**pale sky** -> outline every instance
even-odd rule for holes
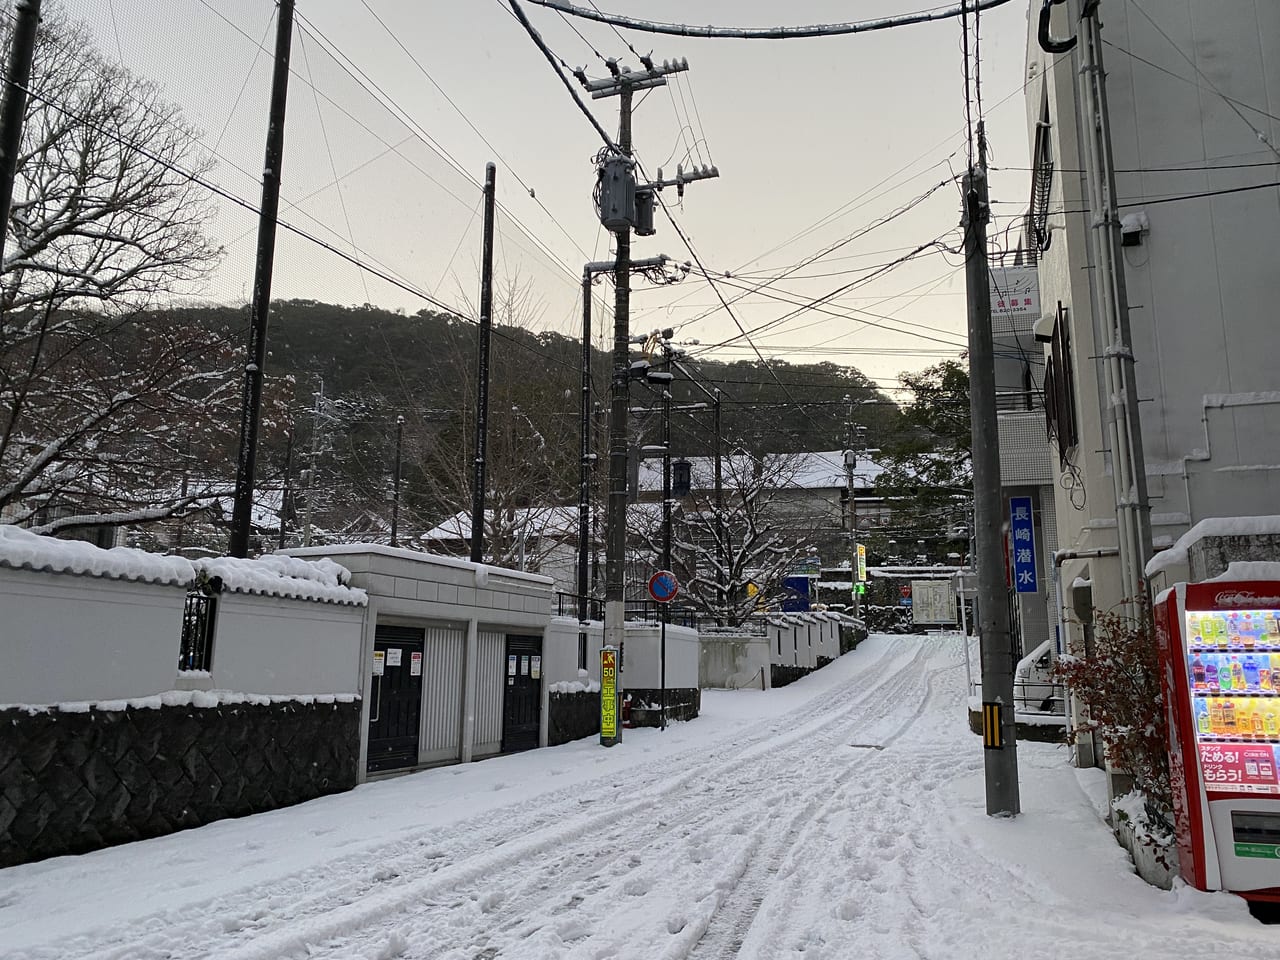
[[[584,260],[613,257],[592,206],[593,156],[602,143],[502,0],[367,0],[395,35],[390,37],[360,0],[297,0],[301,36],[295,33],[281,217],[460,309],[477,299],[480,189],[452,167],[453,161],[479,182],[488,159],[498,163],[498,199],[534,240],[503,214],[498,221],[497,272],[529,282],[539,305],[534,324],[576,337],[579,331],[578,280]],[[719,286],[726,299],[852,235],[866,233],[769,288],[772,296],[796,302],[823,295],[936,238],[958,247],[959,185],[947,184],[890,224],[866,229],[965,168],[964,109],[959,19],[845,37],[779,41],[704,40],[614,31],[605,25],[573,21],[526,2],[524,9],[557,55],[599,77],[607,71],[594,52],[640,67],[625,41],[658,60],[686,57],[691,71],[640,100],[633,124],[637,153],[651,175],[660,164],[669,175],[682,157],[719,167],[721,178],[689,185],[681,208],[672,189],[664,195],[709,271],[734,274]],[[202,131],[220,185],[257,204],[268,90],[273,4],[265,0],[66,0],[69,15],[90,21],[104,52],[154,80]],[[965,337],[962,258],[936,250],[847,291],[825,305],[840,316],[808,311],[752,336],[766,357],[855,365],[888,388],[900,372],[958,355]],[[1023,95],[1027,1],[1016,0],[982,17],[982,93],[995,167],[1026,168],[1028,151]],[[662,20],[754,26],[866,19],[918,10],[915,0],[768,3],[763,0],[597,0],[601,9]],[[351,304],[365,301],[414,312],[427,303],[281,231],[273,294]],[[738,333],[707,282],[694,278],[656,291],[640,280],[633,295],[633,332],[674,325],[682,337],[713,345]],[[251,287],[255,217],[221,200],[214,230],[228,252],[203,295],[220,302],[243,301]],[[793,304],[755,294],[733,305],[748,331],[793,311]],[[1013,168],[993,173],[992,196],[1011,214],[1027,201],[1027,173]],[[633,256],[689,257],[675,232],[659,213],[657,236],[633,240]],[[606,130],[616,131],[617,100],[587,101]],[[711,354],[723,360],[754,356],[741,340]],[[336,49],[364,79],[358,83],[332,56]]]

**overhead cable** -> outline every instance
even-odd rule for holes
[[[729,39],[762,39],[769,40],[809,38],[845,35],[896,28],[916,24],[950,19],[960,16],[966,9],[965,5],[950,8],[925,11],[893,17],[851,22],[757,28],[706,26],[682,24],[645,20],[581,7],[563,0],[528,0],[532,3],[561,13],[640,32],[702,38]],[[968,10],[981,11],[1002,6],[1011,0],[977,0]]]

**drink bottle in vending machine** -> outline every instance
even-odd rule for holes
[[[1227,890],[1252,900],[1280,902],[1280,688],[1280,581],[1211,581],[1176,585],[1156,598],[1154,612],[1169,730],[1169,753],[1180,873],[1187,883],[1202,890]]]

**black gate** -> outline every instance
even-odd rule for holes
[[[542,641],[540,637],[508,635],[506,639],[505,686],[502,745],[502,753],[509,753],[535,748],[539,745],[539,739],[542,675]]]
[[[369,719],[367,766],[369,772],[412,766],[417,763],[422,702],[423,629],[380,625],[375,630],[374,658]]]

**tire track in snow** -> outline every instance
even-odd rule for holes
[[[447,829],[427,828],[401,842],[361,851],[316,868],[225,897],[137,921],[105,940],[97,933],[35,951],[31,956],[121,958],[216,956],[277,957],[380,923],[425,898],[435,899],[527,859],[545,855],[586,835],[597,835],[616,820],[611,836],[624,840],[628,824],[637,823],[662,802],[704,779],[723,779],[746,767],[749,778],[762,763],[777,763],[777,756],[834,728],[831,715],[873,714],[900,694],[896,681],[921,657],[923,647],[906,658],[900,645],[886,643],[851,677],[779,718],[757,723],[737,737],[712,747],[728,759],[708,766],[688,763],[696,755],[705,760],[706,744],[628,770],[623,776],[640,781],[643,791],[627,801],[584,813],[579,802],[583,795],[614,795],[615,774],[539,797],[533,807],[523,802]],[[686,831],[686,840],[725,829],[722,822],[690,814],[690,821],[703,829]],[[736,823],[748,840],[752,838],[744,823]],[[695,808],[696,793],[685,807]],[[495,847],[494,830],[501,831]]]

